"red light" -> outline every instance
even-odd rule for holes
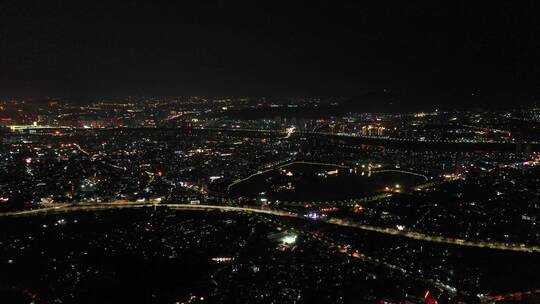
[[[427,299],[430,294],[430,292],[431,291],[427,290],[424,295],[424,298]]]

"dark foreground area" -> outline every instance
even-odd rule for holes
[[[314,221],[302,221],[232,212],[175,211],[164,208],[120,211],[82,212],[30,217],[4,218],[0,225],[3,235],[0,240],[0,303],[374,303],[437,303],[478,302],[480,298],[471,291],[506,291],[533,286],[538,281],[537,256],[487,251],[478,252],[449,246],[433,245],[331,226]],[[459,286],[443,286],[449,282],[460,282]]]

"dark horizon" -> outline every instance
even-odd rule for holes
[[[12,2],[2,4],[0,12],[0,65],[0,96],[48,96],[89,98],[134,95],[169,96],[176,95],[233,96],[342,96],[368,103],[362,96],[375,95],[383,99],[389,95],[403,107],[444,106],[510,107],[535,102],[540,95],[540,36],[536,2],[474,4],[462,2],[418,6],[392,3],[334,4],[329,1],[262,4],[255,5],[244,1],[230,4],[220,1],[186,4],[151,4],[135,0],[128,4],[95,4],[87,1],[69,4],[54,1],[33,5]]]
[[[443,111],[461,111],[465,110],[480,111],[496,111],[529,110],[540,106],[540,99],[526,98],[516,96],[476,97],[478,96],[444,97],[414,99],[398,94],[390,95],[386,92],[375,92],[371,91],[357,96],[308,96],[236,95],[138,95],[105,95],[83,96],[0,96],[0,99],[9,100],[22,100],[37,104],[56,100],[75,105],[89,104],[103,100],[127,100],[131,98],[140,100],[149,99],[173,99],[186,100],[193,97],[198,97],[208,99],[249,99],[253,105],[257,100],[278,101],[287,101],[287,103],[296,103],[301,100],[312,99],[317,99],[328,105],[333,102],[339,102],[339,111],[334,114],[339,114],[368,112],[375,113],[407,113],[438,110]],[[319,110],[323,112],[326,107]]]

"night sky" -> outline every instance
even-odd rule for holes
[[[179,1],[175,4],[159,4],[154,1],[132,1],[112,4],[107,1],[42,1],[26,4],[20,1],[0,1],[0,96],[93,96],[148,95],[362,96],[371,91],[395,95],[404,103],[425,103],[510,104],[537,100],[540,90],[540,13],[535,1],[446,1],[445,5],[436,1],[354,1],[354,5],[336,1]]]

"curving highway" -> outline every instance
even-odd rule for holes
[[[347,169],[351,168],[349,167],[338,164],[328,163],[313,162],[305,161],[297,161],[295,160],[278,165],[265,170],[259,171],[248,176],[244,178],[235,180],[235,181],[228,185],[227,190],[228,191],[230,191],[230,188],[235,185],[241,183],[250,179],[256,176],[278,169],[291,165],[296,164],[308,164],[313,165],[330,166]]]
[[[121,201],[103,204],[74,204],[55,206],[46,208],[24,211],[0,213],[0,216],[25,216],[80,211],[95,211],[111,209],[133,208],[154,207],[162,206],[177,210],[215,210],[263,214],[307,220],[304,216],[295,213],[273,209],[263,209],[252,207],[240,207],[213,205],[160,204],[144,203],[133,203]],[[391,228],[366,225],[347,220],[335,218],[330,218],[320,221],[338,226],[351,227],[367,231],[408,238],[422,241],[461,246],[500,250],[534,253],[540,253],[540,246],[525,244],[496,242],[490,241],[472,241],[441,236],[436,236],[410,231],[405,231]]]

